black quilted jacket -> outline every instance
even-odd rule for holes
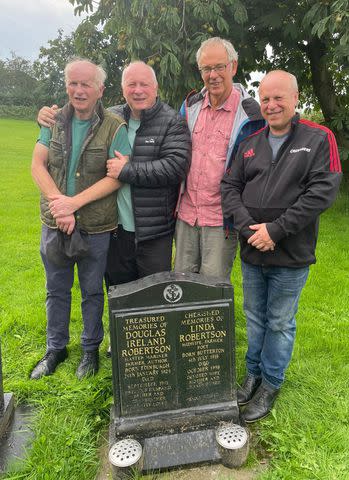
[[[152,108],[142,111],[140,127],[137,131],[130,160],[123,168],[119,176],[120,181],[131,185],[132,196],[136,235],[136,241],[144,241],[174,233],[175,221],[174,213],[178,197],[180,183],[186,176],[190,167],[191,147],[190,134],[185,120],[169,106],[158,99]],[[129,106],[125,104],[108,109],[122,116],[128,124],[131,112]]]

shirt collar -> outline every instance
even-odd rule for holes
[[[232,111],[236,109],[236,99],[239,98],[240,94],[238,90],[233,87],[231,92],[229,96],[223,104],[216,110],[223,109],[226,111]],[[209,107],[211,107],[210,101],[209,99],[209,95],[208,91],[206,91],[203,102],[202,109]]]

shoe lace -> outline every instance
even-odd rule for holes
[[[41,360],[42,361],[46,360],[50,357],[52,356],[53,352],[51,351],[48,352],[47,351]]]
[[[87,359],[95,358],[96,355],[95,352],[92,352],[88,351],[90,352],[85,352],[83,356],[86,360]]]
[[[257,398],[255,399],[255,403],[260,405],[264,405],[269,393],[265,388],[261,388],[258,392]]]

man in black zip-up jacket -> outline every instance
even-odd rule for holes
[[[298,102],[298,90],[296,78],[285,71],[273,71],[266,75],[260,85],[259,92],[262,114],[268,125],[242,142],[233,163],[233,168],[222,179],[222,203],[224,216],[233,219],[235,228],[239,231],[244,291],[244,307],[247,320],[248,350],[246,355],[247,373],[244,383],[238,391],[238,403],[247,406],[242,414],[246,422],[252,422],[264,417],[270,412],[284,379],[285,371],[291,359],[296,330],[295,317],[301,292],[307,278],[310,264],[315,263],[315,251],[320,213],[329,207],[334,200],[340,184],[341,168],[337,146],[333,133],[325,127],[300,118],[294,111]]]

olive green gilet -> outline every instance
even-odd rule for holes
[[[106,162],[109,157],[109,149],[117,130],[125,123],[122,118],[105,110],[99,103],[92,118],[91,127],[83,144],[78,162],[75,180],[75,190],[77,194],[91,186],[106,176]],[[53,127],[48,156],[48,171],[61,193],[66,194],[67,175],[71,146],[71,120],[73,113],[72,107],[68,104],[61,109],[56,118],[56,123]],[[117,225],[117,212],[116,191],[105,197],[90,203],[75,212],[76,224],[78,228],[89,233],[99,233],[113,230]],[[51,228],[57,228],[56,223],[49,210],[49,201],[41,194],[40,206],[42,222]]]

